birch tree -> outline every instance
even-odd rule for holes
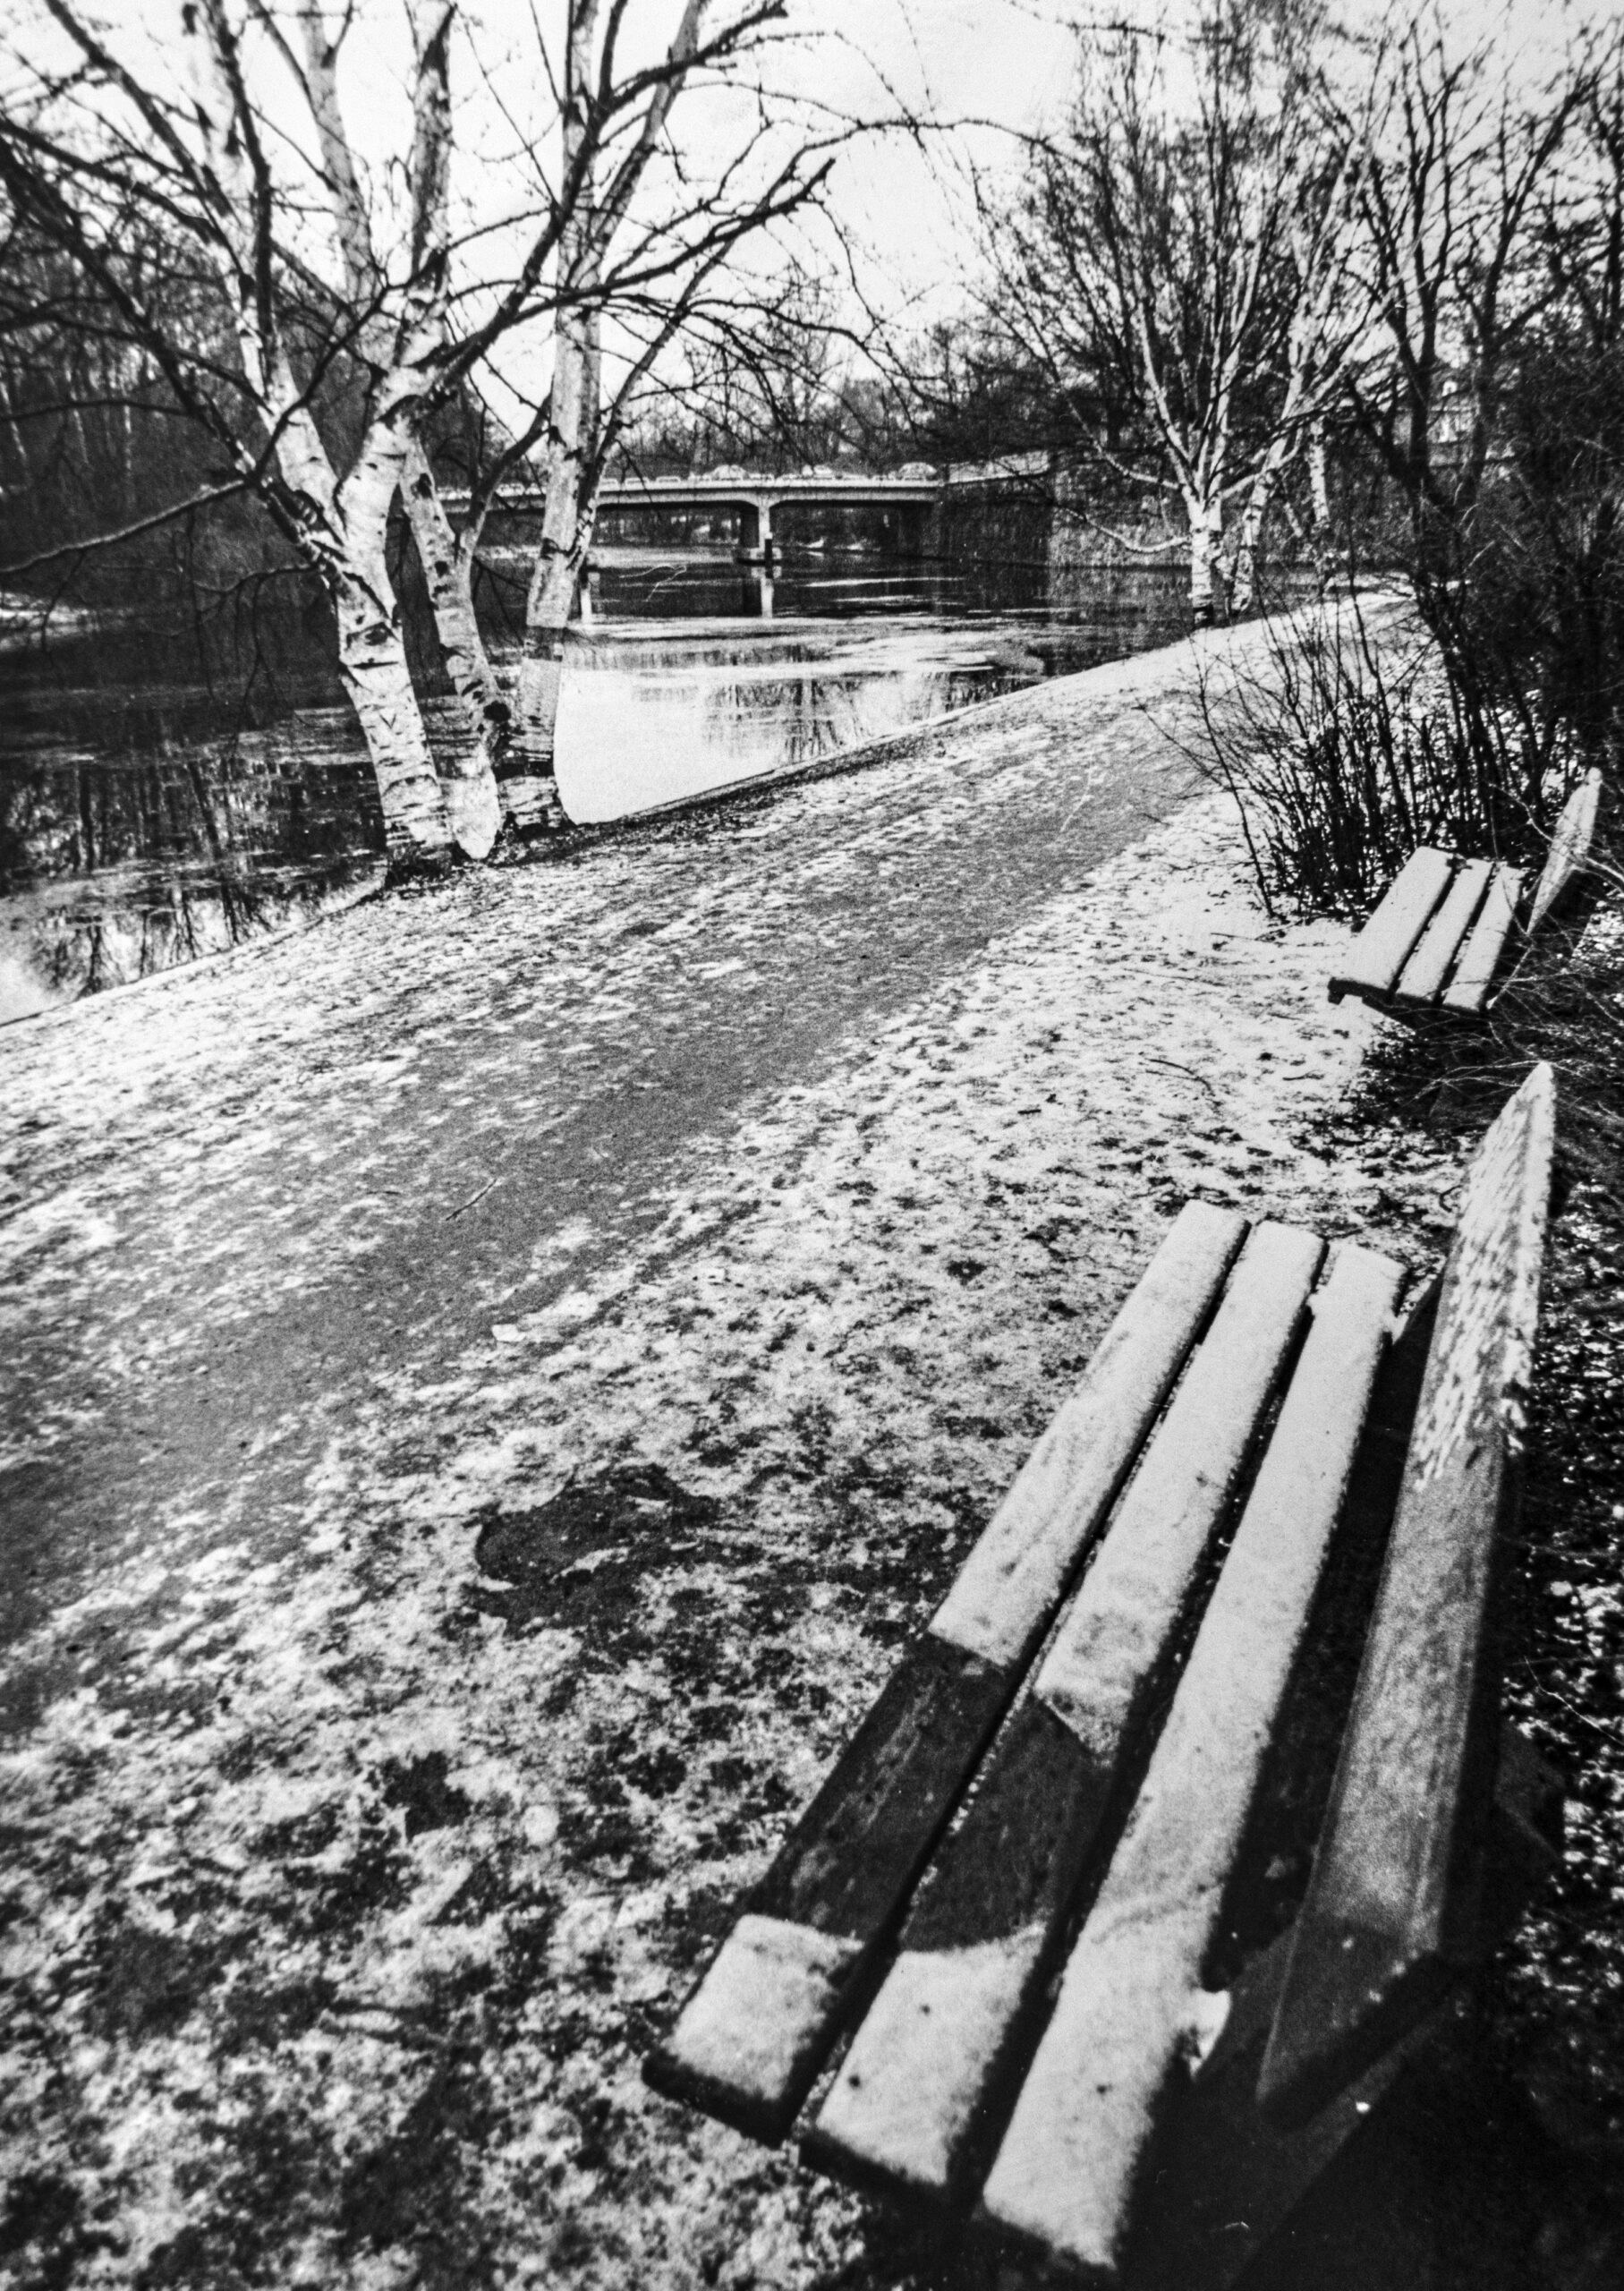
[[[319,139],[322,179],[331,200],[345,307],[357,316],[356,347],[372,373],[387,372],[395,356],[387,268],[379,258],[372,220],[340,99],[337,64],[343,30],[330,30],[320,0],[299,0],[303,58],[284,49],[290,69],[302,86]],[[422,311],[422,325],[431,335],[421,357],[433,369],[404,405],[393,481],[412,499],[412,482],[422,473],[418,429],[433,385],[445,391],[451,128],[448,84],[443,67],[437,81],[432,116],[417,106],[418,133],[414,138],[412,189],[413,226],[435,250],[438,289]],[[492,761],[491,719],[489,703],[470,713],[446,784],[448,822],[460,849],[477,859],[487,856],[496,840],[500,820]],[[276,37],[275,21],[261,0],[251,0],[257,15]],[[448,39],[452,13],[443,2],[437,38]],[[454,655],[453,685],[462,697],[461,653]],[[425,127],[439,157],[420,152]],[[376,537],[381,553],[382,525]]]
[[[1298,165],[1297,193],[1286,217],[1282,286],[1283,344],[1278,354],[1277,398],[1267,410],[1264,435],[1254,449],[1251,480],[1245,485],[1228,583],[1231,609],[1247,611],[1255,600],[1258,554],[1265,520],[1291,461],[1306,458],[1315,539],[1323,551],[1331,522],[1325,470],[1325,422],[1331,408],[1340,400],[1369,335],[1373,302],[1359,278],[1356,264],[1356,203],[1365,151],[1358,135],[1347,133],[1322,148],[1321,171]]]
[[[382,261],[335,92],[340,40],[317,0],[293,9],[302,55],[263,1],[189,0],[178,39],[162,57],[135,38],[118,55],[67,0],[43,0],[68,54],[58,74],[39,73],[28,119],[0,122],[0,176],[14,207],[91,280],[129,338],[150,354],[175,405],[213,444],[234,486],[253,490],[322,584],[335,609],[339,669],[376,773],[392,873],[442,868],[454,854],[453,829],[408,672],[399,613],[387,572],[384,541],[417,410],[436,378],[444,328],[448,262],[446,178],[450,152],[449,47],[456,0],[407,0],[409,134],[389,260]],[[137,278],[123,255],[131,220],[157,212],[195,248],[219,296],[224,345],[179,324],[165,294]],[[276,69],[285,72],[294,106],[291,125],[275,119],[262,82]],[[458,806],[476,849],[481,836],[477,804]]]
[[[1339,386],[1341,364],[1359,327],[1347,302],[1347,158],[1316,130],[1317,101],[1299,40],[1279,38],[1279,21],[1246,0],[1222,0],[1200,18],[1188,52],[1167,52],[1127,31],[1085,36],[1080,90],[1064,135],[1034,147],[1025,192],[999,235],[1013,255],[1004,313],[1028,354],[1048,367],[1059,391],[1116,409],[1099,454],[1121,478],[1144,488],[1170,484],[1181,501],[1190,543],[1190,604],[1198,621],[1223,611],[1227,520],[1242,503],[1240,531],[1231,544],[1240,602],[1250,602],[1258,537],[1280,473]]]
[[[493,799],[500,797],[499,817],[519,837],[549,833],[565,822],[557,798],[549,745],[541,774],[527,774],[523,746],[515,753],[515,709],[488,650],[476,610],[475,577],[485,525],[505,484],[528,470],[530,455],[547,439],[551,425],[552,392],[527,425],[474,468],[465,499],[452,511],[422,439],[414,438],[406,460],[404,496],[447,672],[470,740],[491,766]],[[638,392],[660,352],[693,313],[701,291],[720,256],[699,270],[638,353],[620,370],[607,405],[601,390],[600,311],[589,307],[583,319],[574,499],[554,513],[569,535],[565,551],[570,592],[562,607],[565,622],[591,539],[599,486]],[[549,722],[556,720],[557,693],[554,683]],[[556,638],[561,663],[564,627],[561,623]]]
[[[735,297],[718,284],[744,245],[818,199],[836,147],[868,123],[826,117],[815,123],[773,97],[758,72],[788,13],[787,0],[683,0],[669,41],[651,62],[623,62],[630,0],[565,0],[562,50],[543,76],[547,116],[533,123],[534,149],[548,166],[554,233],[545,354],[534,336],[502,322],[502,310],[469,330],[460,351],[497,354],[505,385],[530,408],[529,418],[472,487],[466,507],[453,515],[425,454],[413,463],[405,495],[452,680],[485,728],[508,831],[521,839],[547,835],[564,822],[555,771],[557,720],[567,628],[592,532],[598,489],[632,407],[668,343],[690,328],[727,330]],[[520,473],[536,475],[544,498],[540,531],[528,589],[521,654],[511,694],[506,694],[480,638],[472,586],[482,524],[504,481]],[[679,98],[700,88],[752,89],[756,99],[735,134],[701,165],[674,138],[670,119]],[[536,391],[527,376],[546,354],[547,383]]]

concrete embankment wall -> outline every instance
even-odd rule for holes
[[[1042,566],[1052,575],[1116,565],[1180,566],[1187,563],[1187,544],[1177,516],[1152,490],[1083,484],[1076,477],[1064,473],[1026,491],[974,492],[947,500],[940,518],[940,551],[949,563],[974,560]]]

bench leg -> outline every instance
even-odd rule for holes
[[[1144,2202],[1144,2223],[1127,2270],[1127,2291],[1228,2291],[1284,2227],[1353,2140],[1382,2133],[1377,2115],[1406,2116],[1406,2097],[1420,2090],[1426,2058],[1460,2026],[1464,2002],[1459,1993],[1441,2003],[1305,2125],[1283,2133],[1270,2125],[1255,2105],[1258,2074],[1293,1938],[1289,1930],[1251,1963],[1232,1993],[1230,2014],[1220,2042],[1174,2110],[1159,2142]],[[1484,1961],[1520,1918],[1530,1895],[1560,1849],[1560,1784],[1526,1740],[1509,1725],[1504,1731],[1484,1888],[1480,1953]],[[1395,2128],[1392,2139],[1380,2140],[1381,2160],[1347,2172],[1335,2208],[1337,2244],[1364,2272],[1348,2276],[1348,2291],[1421,2291],[1428,2276],[1420,2244],[1401,2266],[1382,2240],[1403,2211],[1400,2156],[1416,2148]],[[1362,2206],[1356,2189],[1367,2180],[1373,2191],[1373,2221],[1343,2229]],[[1317,2253],[1305,2280],[1341,2291],[1342,2278],[1325,2270]],[[1408,2209],[1424,2242],[1424,2201]],[[1297,2282],[1295,2261],[1281,2282]]]

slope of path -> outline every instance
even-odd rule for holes
[[[606,2291],[884,2291],[909,2271],[850,2197],[646,2091],[636,2072],[727,1914],[945,1584],[1183,1198],[1195,1192],[1429,1260],[1445,1235],[1460,1159],[1450,1140],[1336,1127],[1338,1101],[1378,1019],[1323,992],[1342,931],[1271,925],[1251,899],[1232,815],[1218,797],[1191,804],[923,978],[815,1031],[817,979],[782,990],[792,1049],[781,1084],[737,997],[736,1102],[646,1139],[633,1122],[581,1182],[540,1221],[514,1224],[514,1266],[486,1265],[461,1230],[514,1187],[450,1038],[462,959],[497,968],[514,912],[571,919],[582,1009],[599,1010],[650,937],[593,940],[598,890],[678,864],[658,842],[418,910],[463,920],[457,946],[370,916],[307,1005],[241,998],[212,1020],[157,1049],[95,1016],[101,1063],[31,1069],[59,1242],[17,1262],[34,1325],[88,1326],[133,1437],[136,1373],[177,1413],[197,1368],[251,1382],[229,1347],[267,1312],[314,1350],[353,1316],[323,1385],[243,1428],[257,1448],[158,1461],[132,1524],[86,1510],[96,1569],[0,1661],[37,1715],[0,1758],[7,1822],[0,2144],[21,2195],[6,2231],[28,2278],[137,2287],[519,2285]],[[345,1095],[342,1057],[400,994],[467,1097]],[[732,910],[762,976],[786,919],[774,872],[833,861],[846,818],[837,806],[811,838],[769,850]],[[426,1273],[369,1330],[378,1231],[354,1205],[401,1186],[401,1260],[456,1248],[467,1305]],[[559,1110],[522,998],[508,994],[510,1034],[470,1026],[506,1108],[533,1090],[532,1122]],[[47,1467],[71,1482],[108,1442],[66,1380]],[[303,1189],[316,1210],[280,1257],[270,1208]],[[170,1350],[138,1286],[172,1273]],[[777,824],[766,812],[726,825],[740,847]],[[319,1056],[344,1123],[327,1137]]]
[[[477,877],[346,915],[316,933],[89,1005],[0,1041],[7,1178],[4,1502],[12,1629],[91,1573],[110,1548],[183,1538],[187,1519],[252,1516],[266,1535],[326,1434],[376,1369],[414,1351],[440,1352],[497,1316],[542,1307],[657,1211],[657,1183],[694,1139],[721,1137],[754,1095],[815,1076],[839,1044],[978,953],[1192,792],[1195,774],[1165,728],[1193,732],[1189,647],[1045,686],[924,735],[872,769],[622,836],[550,866]]]

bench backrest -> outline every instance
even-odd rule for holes
[[[1393,2032],[1469,1958],[1475,1926],[1474,1883],[1492,1787],[1495,1682],[1490,1642],[1496,1553],[1515,1505],[1552,1164],[1555,1087],[1549,1066],[1536,1068],[1488,1131],[1468,1172],[1459,1224],[1446,1265],[1436,1323],[1382,1577],[1331,1801],[1260,2086],[1260,2102],[1280,2120],[1300,2120],[1382,2048]]]
[[[1530,938],[1554,908],[1587,860],[1597,819],[1601,788],[1601,771],[1593,770],[1584,777],[1567,801],[1553,831],[1546,862],[1535,893],[1526,927]]]

